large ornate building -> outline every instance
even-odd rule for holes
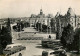
[[[63,28],[64,27],[66,27],[69,23],[73,28],[75,32],[76,27],[77,28],[80,28],[80,16],[77,16],[72,9],[73,8],[68,8],[68,9],[67,13],[63,16],[64,15],[60,15],[59,11],[55,17],[56,23],[56,28],[55,26],[56,30],[57,34],[58,33],[57,37],[60,38],[62,34]]]
[[[30,26],[32,26],[36,24],[37,22],[42,24],[50,26],[50,23],[52,16],[53,18],[52,14],[50,14],[47,16],[45,16],[45,13],[44,15],[42,9],[40,9],[40,13],[38,15],[32,14],[30,18],[29,19]]]

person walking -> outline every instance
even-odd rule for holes
[[[20,52],[18,56],[22,56],[22,54]]]
[[[51,39],[51,35],[49,35],[49,39]]]

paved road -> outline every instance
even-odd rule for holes
[[[17,41],[15,40],[14,39],[14,43],[17,42],[15,43],[20,43],[25,46],[26,46],[26,50],[24,50],[23,54],[22,52],[23,56],[31,56],[38,55],[36,56],[40,55],[41,56],[41,54],[44,49],[41,48],[40,41],[35,42],[37,41],[32,42],[34,41],[31,42],[30,40],[29,42],[27,41],[21,40],[23,41],[19,40]],[[38,42],[38,43],[37,44],[37,42]]]
[[[31,40],[32,41],[24,40],[14,40],[14,43],[20,43],[25,46],[26,46],[26,51],[25,49],[23,53],[22,51],[23,56],[42,56],[42,51],[45,50],[52,50],[50,49],[44,48],[39,44],[41,44],[41,40],[33,40],[35,41]],[[79,56],[79,55],[68,53],[70,52],[67,52],[67,56]],[[17,54],[18,53],[14,54],[17,55]]]

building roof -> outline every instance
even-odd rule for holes
[[[69,10],[67,12],[68,14],[69,12],[70,16],[75,16],[75,14],[72,8],[71,7],[67,9]]]

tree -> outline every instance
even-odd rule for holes
[[[1,33],[0,34],[1,42],[6,41],[7,41],[7,44],[11,44],[12,42],[12,38],[11,34],[8,30],[7,27],[2,27]]]
[[[36,23],[36,29],[40,31],[41,31],[41,23],[36,22],[38,23]]]
[[[10,27],[10,19],[8,17],[7,26]]]
[[[7,23],[7,29],[10,33],[11,31],[10,20],[10,18],[8,18]]]
[[[7,27],[2,27],[2,29],[0,35],[0,54],[3,54],[3,51],[6,47],[8,43],[9,45],[12,41],[12,39],[10,33],[8,31]]]
[[[52,32],[55,32],[55,22],[54,18],[52,18],[50,23]]]
[[[68,26],[64,27],[61,38],[61,42],[63,45],[63,46],[68,48],[69,50],[71,47],[72,42],[73,44],[74,37],[74,33],[73,28],[69,23]]]
[[[61,23],[61,19],[60,21],[61,16],[58,16],[56,19],[56,28],[57,26],[56,33],[56,39],[60,39],[60,38],[62,35],[62,30]]]
[[[8,26],[5,27],[3,26],[0,33],[0,54],[3,54],[3,50],[6,48],[7,44],[11,44],[12,42],[11,29],[10,24],[10,20],[9,17],[6,25]]]
[[[36,24],[36,29],[40,31],[46,32],[47,28],[47,25],[42,24],[38,22]]]
[[[73,44],[72,43],[73,47],[73,50],[77,50],[79,53],[80,45],[80,28],[77,28],[75,31]]]
[[[24,27],[24,24],[22,22],[18,22],[16,26],[17,27],[13,27],[16,28],[17,31],[21,31]]]
[[[24,25],[24,27],[29,27],[30,26],[29,22],[25,22]]]

